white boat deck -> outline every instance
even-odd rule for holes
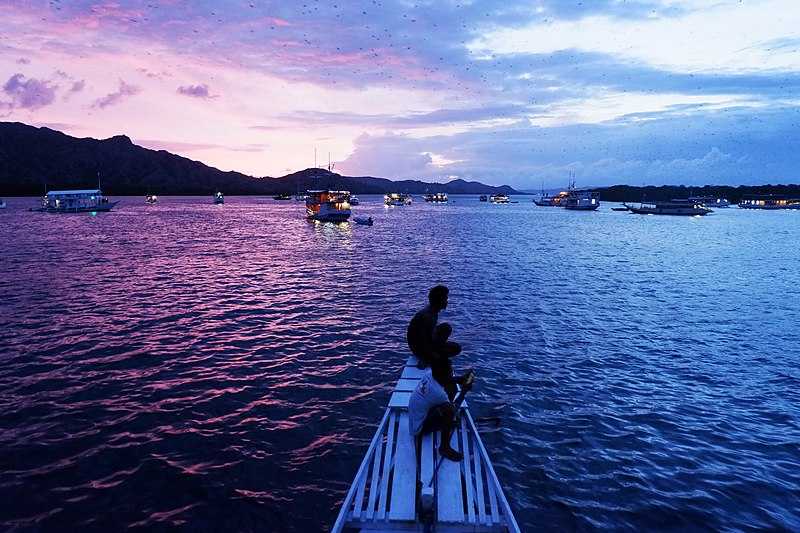
[[[425,371],[417,369],[415,357],[410,357],[392,394],[389,404],[344,501],[337,520],[332,529],[334,533],[345,531],[377,532],[382,531],[423,531],[425,527],[420,514],[419,489],[430,481],[440,457],[437,451],[441,437],[441,432],[426,435],[421,439],[419,451],[408,427],[408,405],[410,396]],[[435,528],[436,532],[520,532],[465,402],[462,406],[458,430],[453,433],[451,447],[464,453],[464,460],[459,463],[443,459],[433,483],[434,494]]]

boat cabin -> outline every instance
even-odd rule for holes
[[[108,199],[104,197],[100,189],[93,189],[89,190],[71,190],[49,191],[43,199],[42,209],[46,211],[57,211],[70,212],[91,211],[100,208],[109,203]]]

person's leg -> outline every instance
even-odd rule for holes
[[[463,454],[453,449],[450,444],[453,433],[456,427],[455,416],[455,411],[452,404],[447,403],[441,406],[440,428],[442,433],[442,440],[439,449],[439,453],[444,457],[450,460],[458,462],[463,459]]]

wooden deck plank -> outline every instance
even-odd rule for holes
[[[415,516],[416,488],[416,455],[414,438],[410,435],[408,414],[404,411],[398,418],[397,447],[392,486],[391,502],[389,516],[390,520],[414,520]]]
[[[369,469],[366,469],[363,473],[360,480],[358,482],[358,486],[355,497],[354,502],[353,518],[357,519],[360,518],[363,509],[364,503],[364,495],[367,477],[368,477]]]
[[[442,464],[439,468],[437,475],[436,487],[437,499],[437,517],[440,522],[462,522],[464,518],[461,479],[461,467],[459,463],[444,459]],[[460,449],[459,440],[460,431],[456,429],[451,437],[451,447],[456,450]],[[436,460],[443,460],[440,456]]]
[[[496,523],[500,522],[500,517],[498,511],[498,506],[496,492],[497,488],[491,485],[490,484],[488,488],[490,500],[490,512],[491,522]]]
[[[477,446],[476,439],[479,438],[476,434],[471,434],[471,438],[474,452],[472,456],[474,466],[476,485],[476,490],[478,514],[479,523],[487,523],[484,495],[484,477],[482,474],[482,461],[479,447]]]
[[[401,378],[406,379],[419,379],[423,377],[427,371],[419,369],[414,366],[405,366],[402,372]]]
[[[389,403],[389,408],[408,408],[410,398],[412,393],[404,391],[397,391],[392,394]]]
[[[365,514],[366,519],[373,519],[378,486],[380,465],[384,447],[383,442],[383,437],[382,434],[376,447],[373,462],[368,501],[368,505]]]
[[[425,487],[432,479],[433,471],[435,467],[434,463],[435,458],[434,436],[431,432],[422,437],[421,442],[420,476],[420,480]]]
[[[384,455],[383,472],[381,477],[379,498],[378,499],[378,510],[376,518],[381,519],[385,518],[388,487],[388,482],[393,455],[393,450],[395,438],[395,427],[396,415],[393,411],[389,419],[386,450]]]
[[[467,512],[467,518],[470,523],[475,523],[475,511],[473,483],[472,468],[472,463],[470,453],[469,441],[470,434],[467,430],[465,417],[461,416],[461,440],[462,446],[461,450],[464,455],[464,460],[463,462],[466,492]],[[474,451],[474,447],[471,449]]]
[[[401,378],[397,383],[394,390],[396,392],[402,391],[411,392],[415,390],[420,380],[412,378],[406,379]]]

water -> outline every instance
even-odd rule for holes
[[[479,379],[470,401],[475,416],[499,416],[501,424],[482,423],[483,438],[523,530],[662,529],[685,530],[800,529],[800,245],[800,213],[723,210],[704,218],[638,216],[610,211],[607,204],[594,214],[535,207],[526,197],[517,204],[497,206],[458,196],[452,204],[385,209],[377,197],[364,198],[356,213],[375,217],[374,227],[321,225],[304,221],[301,204],[260,198],[227,198],[224,206],[210,205],[210,198],[163,198],[154,208],[128,197],[113,213],[95,216],[27,213],[35,199],[13,199],[1,214],[0,347],[0,529],[16,531],[84,530],[317,531],[331,526],[405,360],[404,326],[435,282],[451,286],[450,307],[443,316],[465,348],[460,365],[477,367]]]

